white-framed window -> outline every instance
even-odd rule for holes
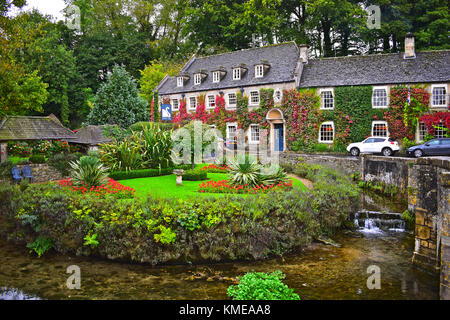
[[[260,98],[259,91],[250,91],[249,104],[249,105],[254,106],[259,105],[260,101]]]
[[[228,104],[229,108],[235,108],[237,104],[237,97],[236,93],[229,93],[228,96]]]
[[[220,81],[220,73],[219,71],[215,71],[214,73],[213,71],[213,83],[219,83]]]
[[[189,98],[189,110],[196,110],[197,104],[197,97],[193,96]]]
[[[252,143],[259,143],[260,141],[260,129],[259,125],[255,124],[251,124],[249,130],[249,142]]]
[[[447,85],[445,84],[440,84],[438,85],[432,85],[431,106],[434,107],[447,107]]]
[[[319,131],[319,142],[322,143],[333,143],[334,139],[334,122],[325,122],[321,124]]]
[[[319,92],[321,99],[321,109],[334,109],[334,91],[332,88],[329,88],[325,89],[321,89]]]
[[[226,134],[227,136],[227,140],[236,140],[237,130],[237,124],[235,123],[227,123],[227,130]]]
[[[427,135],[428,131],[424,122],[419,122],[418,127],[418,140],[419,142],[424,141]]]
[[[388,126],[387,122],[383,121],[373,121],[372,124],[372,136],[377,137],[388,137]]]
[[[447,131],[445,126],[443,122],[441,121],[440,123],[435,126],[435,131],[434,129],[435,135],[434,133],[435,138],[445,138]]]
[[[184,81],[183,77],[177,77],[177,87],[183,87],[184,83]]]
[[[263,65],[256,65],[255,68],[255,78],[260,78],[264,76],[264,69]]]
[[[179,100],[177,99],[172,99],[172,109],[173,111],[177,111],[179,108]]]
[[[282,101],[282,93],[281,89],[276,89],[274,92],[274,102],[278,103]]]
[[[234,68],[233,71],[233,80],[240,80],[241,78],[241,69],[239,68]]]
[[[194,77],[194,85],[200,85],[201,83],[201,74],[195,74]]]
[[[373,89],[372,100],[372,104],[373,108],[387,108],[388,106],[389,101],[388,96],[388,92],[389,90],[387,86],[382,86],[384,87],[374,87]]]
[[[215,96],[213,95],[208,95],[207,100],[207,108],[211,109],[215,108],[216,104],[215,103]]]

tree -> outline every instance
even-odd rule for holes
[[[107,79],[106,83],[102,84],[95,97],[94,102],[94,107],[88,116],[87,123],[92,125],[117,124],[124,128],[126,128],[135,123],[141,121],[148,121],[149,117],[148,108],[148,103],[139,96],[136,82],[123,67],[115,66]]]
[[[141,74],[141,78],[138,80],[140,87],[140,95],[148,101],[152,101],[153,97],[154,90],[156,87],[166,75],[173,76],[177,75],[181,67],[181,64],[173,63],[170,62],[164,63],[156,61],[152,61],[146,66],[144,70],[139,70]]]

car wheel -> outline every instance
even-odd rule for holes
[[[356,148],[352,148],[350,151],[351,155],[354,156],[359,156],[360,152],[360,151],[359,149],[355,147]]]
[[[419,158],[423,156],[423,151],[419,149],[418,149],[414,151],[414,156],[417,158]]]
[[[382,150],[382,154],[387,157],[392,156],[393,152],[390,148],[385,148]]]

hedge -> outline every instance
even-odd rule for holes
[[[32,155],[31,157],[30,155],[29,161],[34,164],[41,164],[46,162],[45,156],[43,155]]]
[[[205,180],[209,177],[207,177],[207,172],[199,169],[196,169],[192,170],[187,170],[183,176],[183,180],[188,181],[198,181]]]
[[[174,169],[172,168],[168,168],[164,169],[145,169],[129,171],[123,171],[111,172],[109,175],[110,178],[116,180],[124,180],[140,178],[153,177],[159,176],[168,175],[172,174]]]

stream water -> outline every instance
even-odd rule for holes
[[[228,299],[226,292],[231,282],[220,280],[240,276],[250,271],[261,271],[268,272],[280,270],[286,274],[284,282],[305,300],[314,299],[439,299],[438,287],[440,282],[437,276],[425,273],[414,268],[411,263],[411,259],[414,246],[414,235],[399,228],[380,228],[376,225],[364,223],[358,231],[342,231],[334,236],[333,240],[341,245],[340,247],[314,243],[285,257],[255,262],[238,262],[207,265],[179,266],[163,266],[153,267],[145,265],[121,263],[90,258],[60,255],[51,251],[39,259],[29,253],[26,248],[0,240],[0,299],[197,299]],[[362,200],[363,208],[368,211],[402,212],[403,206],[364,196]],[[66,281],[69,276],[65,271],[69,265],[78,265],[81,270],[81,290],[69,290],[66,286]],[[366,269],[372,265],[378,266],[381,271],[381,289],[368,289],[366,284],[369,276]],[[191,280],[193,274],[202,274],[209,275],[211,279]],[[213,280],[212,275],[220,275],[223,279]],[[372,233],[372,227],[379,229]]]

